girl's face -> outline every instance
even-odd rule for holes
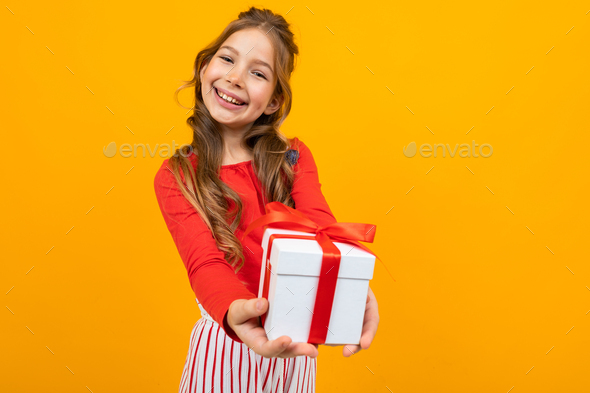
[[[274,58],[274,50],[270,41],[264,33],[257,29],[245,29],[232,34],[223,44],[210,61],[202,67],[200,74],[202,85],[202,92],[204,103],[215,120],[220,123],[225,130],[244,132],[248,130],[254,122],[263,113],[269,115],[279,109],[283,99],[271,98],[275,89]],[[220,97],[223,93],[238,100],[243,105],[235,105]]]

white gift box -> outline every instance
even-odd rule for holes
[[[277,238],[273,239],[270,261],[272,272],[266,268],[266,260],[269,235],[274,234],[285,234],[306,235],[313,238],[316,234],[276,228],[266,228],[262,239],[263,254],[258,297],[262,297],[265,275],[270,274],[268,294],[269,307],[264,326],[268,339],[273,340],[284,335],[289,336],[293,342],[307,342],[311,326],[323,255],[322,249],[315,239],[306,240]],[[343,345],[348,344],[359,344],[361,336],[369,282],[372,279],[376,257],[354,245],[334,241],[333,244],[341,251],[341,259],[325,344]]]

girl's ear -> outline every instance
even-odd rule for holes
[[[273,98],[268,104],[266,110],[265,108],[264,114],[269,115],[275,112],[283,105],[284,101],[284,97],[281,93],[281,96]]]

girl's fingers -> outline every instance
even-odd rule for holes
[[[349,357],[358,352],[359,350],[360,352],[361,347],[357,345],[345,345],[343,349],[343,356],[345,357]]]
[[[246,301],[242,301],[231,308],[232,322],[237,325],[244,323],[252,318],[258,317],[263,314],[266,310],[266,299],[262,298],[254,298]],[[257,301],[261,301],[262,305],[260,310],[256,308]]]
[[[360,342],[360,347],[365,350],[369,348],[376,334],[377,326],[377,324],[373,321],[369,321],[365,326],[363,329],[364,331],[361,337]]]
[[[360,346],[363,349],[368,349],[373,341],[377,332],[377,328],[379,325],[379,310],[377,304],[377,300],[374,296],[369,286],[369,293],[371,301],[367,303],[367,307],[365,311],[365,317],[363,321],[363,331],[361,335]]]
[[[311,344],[298,342],[294,344],[288,336],[282,336],[274,340],[269,340],[263,337],[259,337],[255,340],[254,347],[250,346],[255,352],[265,357],[272,357],[291,358],[299,356],[303,356],[318,357],[319,352],[315,346]],[[286,347],[281,346],[286,343]]]
[[[374,301],[368,303],[367,306],[363,323],[362,336],[361,334],[360,347],[363,349],[368,349],[370,346],[376,334],[379,322],[379,318],[378,307],[375,299]]]
[[[291,345],[291,339],[286,336],[282,336],[277,339],[273,340],[266,340],[266,341],[261,348],[261,355],[267,357],[279,357],[284,354],[289,345]],[[284,347],[283,344],[287,344]]]
[[[279,357],[287,357],[308,356],[314,358],[318,356],[319,352],[316,345],[307,343],[298,342],[296,343],[291,343]]]
[[[317,357],[319,353],[318,348],[311,344],[298,342],[294,343],[291,340],[288,336],[282,336],[274,340],[257,340],[257,341],[252,348],[255,352],[265,357],[272,357],[291,358],[299,356],[304,356]],[[281,346],[283,343],[287,343],[286,347]]]
[[[242,339],[244,343],[261,355],[268,357],[276,356],[286,348],[291,342],[290,336],[282,336],[274,340],[269,340],[265,330],[260,326],[247,325],[245,324],[239,327],[244,330],[244,334],[242,334]],[[287,344],[284,348],[283,344]]]

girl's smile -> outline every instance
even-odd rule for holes
[[[236,111],[243,109],[243,107],[247,106],[247,103],[244,102],[234,95],[230,96],[227,91],[223,90],[219,90],[215,87],[213,87],[213,90],[217,98],[217,102],[223,107],[231,110]],[[229,102],[225,99],[220,96],[224,94],[230,98],[234,98],[243,103],[240,105],[235,104]]]

